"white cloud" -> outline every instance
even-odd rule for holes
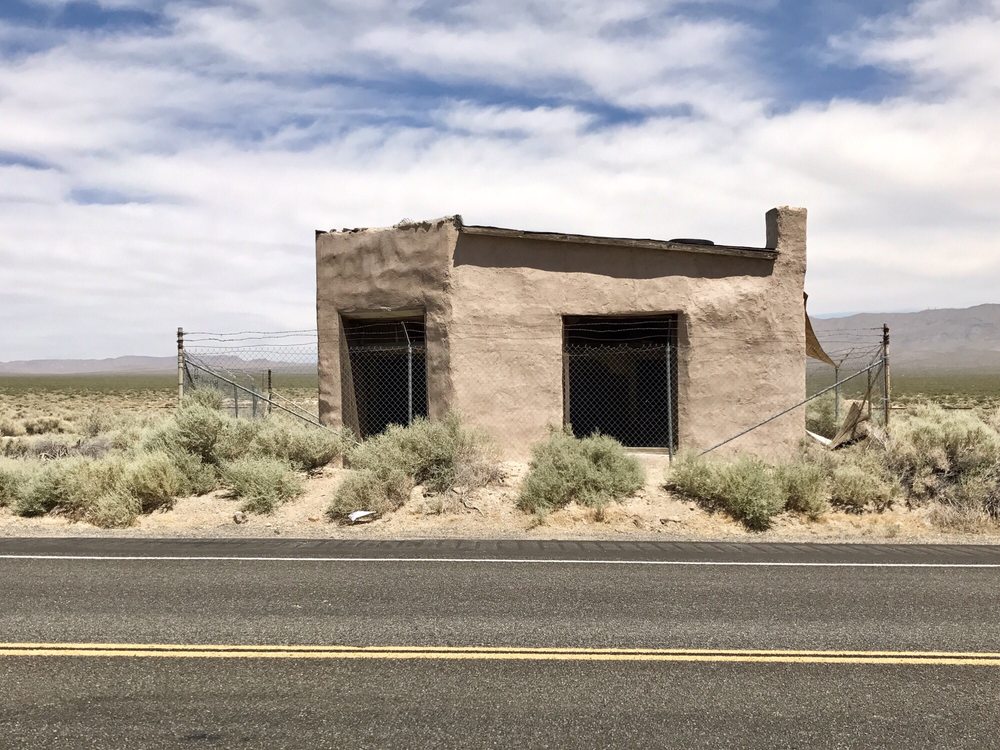
[[[1000,92],[1000,55],[996,54],[997,41],[1000,37],[1000,0],[922,0],[915,4],[911,12],[902,16],[887,16],[865,25],[855,34],[836,40],[836,47],[866,63],[889,67],[912,77],[920,88],[950,95],[995,96]]]
[[[806,205],[811,210],[809,288],[815,311],[910,308],[998,301],[1000,219],[1000,147],[991,135],[1000,112],[1000,72],[990,56],[970,53],[996,21],[995,4],[960,10],[940,3],[921,3],[909,15],[884,18],[835,43],[840,55],[908,74],[909,87],[880,103],[842,99],[770,112],[773,84],[754,61],[755,32],[731,21],[672,18],[670,5],[650,2],[471,2],[441,12],[417,2],[314,3],[303,0],[262,1],[214,8],[170,2],[168,32],[65,33],[56,47],[0,64],[0,154],[20,154],[51,165],[50,170],[0,162],[0,253],[7,299],[0,310],[1,358],[168,352],[172,328],[309,327],[313,314],[313,234],[315,228],[374,225],[461,212],[469,222],[634,236],[707,236],[721,242],[761,244],[764,210],[779,203]],[[393,85],[400,76],[415,76],[411,92]],[[0,40],[30,32],[0,25]],[[620,118],[621,107],[641,110],[644,116]],[[111,205],[85,204],[88,197],[120,200]],[[438,93],[460,85],[453,98]]]

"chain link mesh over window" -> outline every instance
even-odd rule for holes
[[[565,420],[577,436],[587,436],[596,432],[613,437],[627,447],[666,449],[672,453],[678,448],[677,371],[677,315],[666,315],[644,318],[620,317],[568,317],[564,319],[564,380]]]

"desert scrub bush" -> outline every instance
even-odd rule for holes
[[[179,494],[181,496],[199,496],[207,494],[219,488],[220,479],[217,467],[206,463],[199,457],[175,448],[166,452],[180,472],[183,478],[182,488]]]
[[[170,418],[142,430],[136,441],[137,450],[134,455],[139,456],[149,453],[157,453],[166,454],[180,473],[183,479],[178,496],[197,495],[204,495],[218,488],[219,484],[218,469],[214,462],[209,464],[199,455],[187,451],[181,442],[178,429],[174,420]],[[215,455],[213,446],[213,460]]]
[[[189,390],[185,390],[184,399],[181,406],[191,406],[198,405],[216,411],[221,410],[226,400],[220,390],[209,387],[204,388],[198,388]]]
[[[261,421],[256,420],[225,417],[222,422],[216,441],[211,450],[212,459],[214,463],[222,463],[231,462],[256,453],[254,446],[263,424]]]
[[[65,432],[65,425],[62,420],[56,417],[45,416],[24,421],[24,428],[27,434],[32,435],[39,435]]]
[[[693,453],[683,452],[673,459],[666,473],[666,486],[693,500],[714,504],[713,499],[717,492],[717,467]]]
[[[97,498],[87,510],[85,516],[86,520],[94,525],[104,528],[125,528],[133,525],[142,512],[142,505],[140,500],[133,495],[120,489],[116,489],[108,492]]]
[[[534,446],[528,472],[522,484],[517,501],[518,507],[528,513],[561,508],[574,501],[586,506],[599,507],[610,502],[619,501],[633,494],[644,485],[645,478],[641,464],[635,457],[627,455],[620,443],[607,436],[595,435],[580,439],[565,431],[553,430],[545,440]]]
[[[850,457],[832,469],[830,480],[830,501],[834,505],[850,512],[860,513],[866,510],[881,512],[890,508],[898,492],[898,487],[877,461],[859,454]]]
[[[161,508],[171,508],[175,500],[187,487],[186,478],[171,456],[163,451],[138,456],[125,465],[123,476],[115,494],[123,493],[134,498],[138,503],[139,511],[145,513]]]
[[[114,451],[125,452],[144,449],[151,436],[162,436],[166,429],[166,425],[173,425],[173,419],[163,420],[154,426],[143,426],[131,420],[119,424],[107,437]]]
[[[929,510],[928,518],[933,525],[944,530],[968,533],[980,533],[987,531],[996,530],[1000,516],[1000,466],[984,473],[963,476],[954,491],[938,499]]]
[[[13,458],[24,458],[28,456],[29,452],[26,440],[14,438],[0,438],[0,457]]]
[[[52,459],[69,457],[77,454],[74,449],[77,443],[70,437],[56,437],[46,435],[24,440],[25,456]]]
[[[441,420],[433,421],[420,418],[407,427],[391,426],[383,433],[353,447],[347,454],[348,464],[354,471],[339,486],[326,511],[331,520],[343,519],[352,510],[372,510],[383,515],[393,511],[405,503],[415,485],[423,485],[431,492],[440,493],[453,489],[473,490],[498,480],[501,474],[492,446],[481,432],[464,427],[458,415],[450,414]]]
[[[94,459],[102,458],[113,452],[114,448],[113,441],[106,435],[100,435],[95,437],[80,439],[72,449],[73,455],[77,455]]]
[[[0,507],[14,505],[24,492],[29,478],[30,465],[23,461],[18,461],[0,458]]]
[[[221,467],[222,481],[231,490],[233,497],[242,500],[241,509],[247,512],[266,514],[271,513],[281,504],[298,496],[302,490],[302,480],[292,469],[288,463],[279,459],[263,457],[246,457],[225,464]]]
[[[187,398],[175,414],[172,433],[168,426],[162,434],[163,438],[175,440],[177,445],[186,451],[199,457],[206,463],[217,463],[216,446],[224,429],[224,419],[219,411],[203,404],[192,398],[189,402]],[[195,393],[211,393],[211,391],[195,391]]]
[[[370,510],[381,516],[387,515],[401,507],[409,498],[414,485],[413,477],[400,470],[384,470],[380,473],[367,469],[359,469],[349,473],[338,487],[326,510],[327,518],[332,521],[344,520],[353,510]]]
[[[972,509],[977,513],[981,513],[994,520],[1000,519],[1000,465],[995,465],[975,473],[963,475],[952,497],[953,504]]]
[[[964,478],[978,476],[982,479],[991,476],[991,470],[1000,463],[1000,432],[988,421],[973,412],[949,411],[938,406],[925,404],[916,407],[894,425],[886,445],[886,464],[898,476],[914,502],[939,499],[950,500],[960,489]]]
[[[57,509],[75,517],[81,517],[95,499],[115,489],[124,471],[121,459],[106,459],[95,461],[75,457],[40,462],[23,492],[11,506],[14,513],[25,516],[42,515]]]
[[[346,441],[344,434],[324,428],[312,426],[272,416],[257,429],[250,444],[253,451],[258,454],[286,460],[297,468],[306,471],[321,468],[343,454]]]
[[[0,422],[0,436],[5,437],[19,437],[26,434],[26,430],[22,422],[11,419],[2,419]]]
[[[115,420],[113,416],[105,410],[99,409],[92,409],[81,418],[78,423],[79,432],[86,437],[94,438],[103,433],[109,432],[115,427]]]
[[[835,394],[831,392],[814,399],[806,405],[806,429],[827,438],[833,438],[839,427],[837,423],[835,412]]]
[[[668,476],[668,484],[682,494],[724,511],[753,530],[765,530],[771,525],[773,518],[785,508],[786,499],[782,480],[774,468],[756,458],[741,458],[731,463],[711,463],[701,458],[690,456],[683,456],[676,461]]]
[[[812,462],[807,458],[802,458],[791,463],[778,466],[775,472],[784,497],[784,508],[790,511],[801,513],[814,521],[819,518],[831,508],[828,499],[828,481],[827,472],[822,465]]]
[[[500,474],[487,439],[482,433],[464,427],[456,414],[450,414],[439,420],[417,419],[407,427],[393,425],[381,434],[355,446],[347,455],[351,468],[371,470],[379,476],[392,474],[396,468],[413,479],[414,484],[425,485],[430,492],[444,492],[454,487],[476,488],[495,480]]]

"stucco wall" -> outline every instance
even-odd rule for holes
[[[441,221],[400,229],[321,234],[317,238],[318,309],[320,331],[321,417],[329,424],[340,424],[339,346],[332,332],[340,325],[338,312],[425,308],[427,314],[429,403],[432,415],[453,408],[494,434],[511,457],[523,456],[548,427],[563,421],[562,315],[680,314],[678,389],[681,448],[708,447],[802,399],[805,385],[803,285],[804,281],[806,210],[781,207],[767,214],[766,245],[779,251],[775,259],[533,240],[462,233],[456,221]],[[792,453],[804,432],[804,411],[800,409],[732,443],[727,449],[772,456]]]
[[[432,417],[444,414],[449,408],[452,390],[449,351],[449,322],[452,308],[450,276],[452,256],[457,237],[456,221],[451,218],[396,228],[316,233],[317,321],[319,333],[319,395],[320,417],[325,424],[339,426],[346,423],[341,384],[342,365],[346,364],[346,356],[342,350],[341,316],[371,317],[392,316],[404,311],[425,312],[427,360],[428,412]]]
[[[517,453],[544,434],[547,425],[563,422],[562,316],[677,312],[681,318],[678,383],[680,446],[706,448],[799,401],[804,394],[804,315],[802,297],[805,267],[805,210],[781,209],[768,214],[768,240],[779,251],[775,260],[461,234],[455,251],[452,296],[451,355],[455,408],[502,437]],[[731,444],[730,449],[770,455],[792,452],[804,433],[804,415],[801,409]]]

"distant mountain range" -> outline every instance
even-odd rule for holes
[[[845,342],[855,338],[877,342],[881,325],[888,324],[890,331],[890,360],[896,372],[948,371],[996,371],[1000,383],[1000,304],[984,304],[968,308],[923,310],[919,312],[875,314],[865,313],[836,318],[812,319],[819,340],[829,349],[848,346]]]
[[[890,354],[894,369],[898,372],[945,371],[996,371],[1000,384],[1000,304],[984,304],[964,309],[937,309],[906,313],[864,313],[834,318],[813,318],[813,324],[819,338],[828,349],[851,346],[842,342],[854,340],[877,343],[883,322],[890,326]],[[123,356],[109,359],[56,359],[0,362],[0,375],[35,375],[172,373],[176,371],[176,357]],[[231,362],[221,361],[222,367],[260,371],[270,369],[289,371],[290,364],[258,360],[248,362],[233,358]],[[293,366],[296,371],[308,372],[313,368],[309,364]]]
[[[139,356],[122,356],[108,359],[46,359],[0,362],[0,374],[60,375],[81,374],[165,374],[177,371],[177,356],[169,357]]]
[[[177,356],[160,357],[146,356],[123,356],[104,359],[53,359],[0,362],[0,375],[82,375],[105,374],[109,375],[162,374],[174,374],[177,369]],[[244,360],[234,357],[212,357],[212,366],[226,370],[262,373],[269,369],[284,373],[315,373],[315,364],[303,363],[278,362],[265,359]]]

